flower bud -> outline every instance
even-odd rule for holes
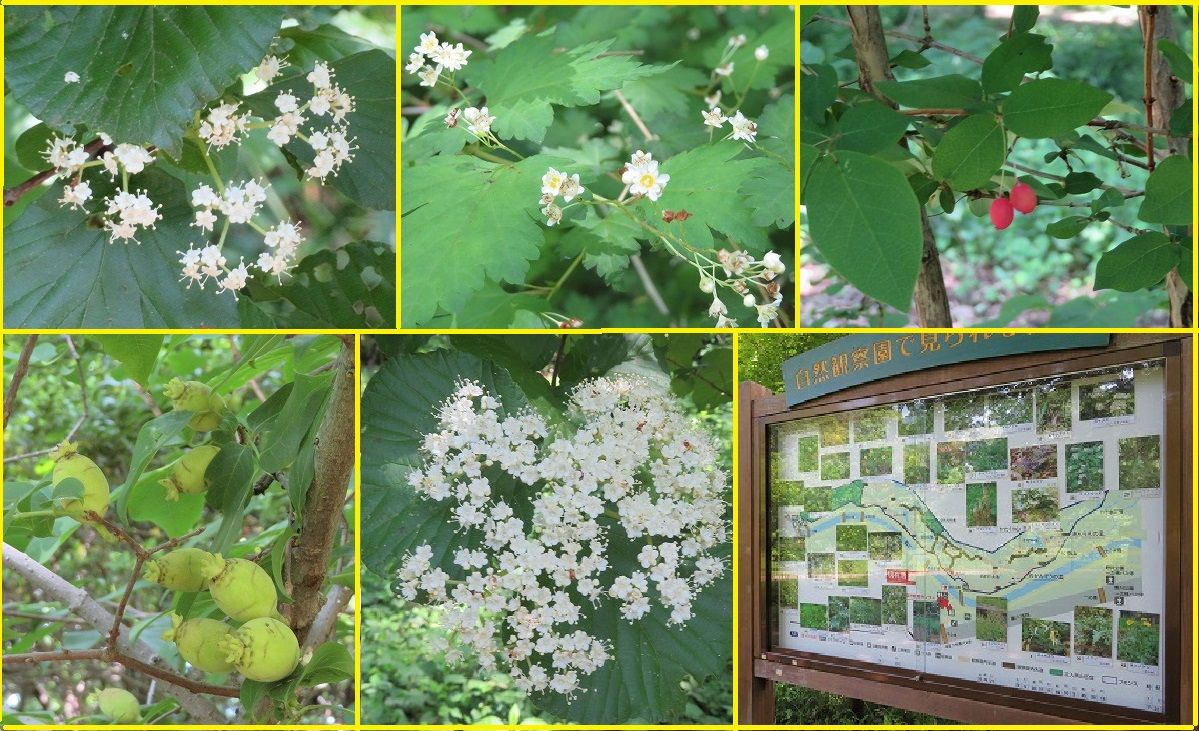
[[[206,562],[214,558],[213,554],[197,548],[179,548],[147,561],[144,568],[144,575],[149,580],[174,591],[185,592],[201,591],[207,587],[207,579],[202,572]]]
[[[248,679],[263,682],[272,682],[288,676],[299,662],[300,652],[298,642],[294,633],[286,624],[271,617],[261,617],[249,621],[220,640],[217,645],[226,653],[226,660]]]
[[[79,521],[84,522],[86,512],[92,511],[104,516],[109,502],[109,484],[104,474],[92,460],[78,453],[74,443],[64,441],[51,452],[51,458],[55,460],[52,476],[52,482],[56,487],[61,481],[71,478],[79,480],[83,485],[83,493],[81,497],[64,500],[58,511]]]
[[[98,694],[98,704],[102,714],[115,723],[135,723],[142,720],[140,705],[136,697],[126,690],[118,688],[106,688]]]
[[[271,616],[276,613],[277,595],[273,580],[267,572],[255,563],[244,559],[224,559],[219,555],[211,555],[203,560],[202,573],[209,581],[208,587],[214,601],[223,612],[236,622]]]
[[[171,613],[172,628],[162,634],[162,639],[174,642],[181,657],[195,667],[203,671],[213,673],[230,673],[234,668],[233,664],[227,661],[226,654],[220,647],[220,643],[233,629],[224,622],[208,618],[196,618],[185,620],[178,614]]]
[[[211,461],[219,451],[218,447],[210,445],[204,445],[188,451],[176,462],[169,477],[158,482],[166,488],[166,500],[175,502],[180,494],[197,494],[205,492],[210,484],[205,475],[207,468]]]

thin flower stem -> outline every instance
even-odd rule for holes
[[[745,97],[749,92],[762,64],[762,61],[757,61],[754,67],[743,91],[738,92],[738,96],[734,104],[734,108],[735,110],[739,109]]]
[[[201,143],[199,146],[201,153],[203,159],[209,172],[215,183],[219,194],[223,195],[225,188],[224,184],[208,152],[206,144]],[[222,232],[222,242],[224,237]]]
[[[552,300],[553,297],[575,270],[581,262],[586,253],[586,249],[583,249],[573,260],[567,269],[555,283],[546,295],[547,302]]]
[[[267,234],[267,230],[253,220],[246,222],[251,228],[260,234],[264,236]]]
[[[216,245],[218,249],[222,249],[226,238],[227,233],[229,229],[229,220],[226,218],[224,221],[217,245]]]

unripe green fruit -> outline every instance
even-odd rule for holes
[[[219,394],[214,393],[210,387],[199,381],[183,381],[175,377],[164,387],[164,393],[172,402],[172,407],[176,410],[183,410],[193,412],[193,416],[187,425],[196,431],[210,431],[218,427],[226,407],[224,400]]]
[[[163,633],[162,638],[175,643],[181,657],[195,667],[203,671],[213,673],[230,673],[234,668],[233,664],[226,660],[226,653],[220,648],[220,642],[233,630],[225,623],[211,618],[195,618],[184,621],[179,614],[171,613],[172,628]]]
[[[109,503],[109,485],[106,477],[92,460],[78,453],[76,445],[69,442],[64,442],[51,451],[51,457],[56,461],[52,475],[52,483],[57,486],[64,479],[73,478],[79,480],[83,485],[83,497],[66,500],[59,508],[60,512],[82,522],[87,512],[92,511],[104,516]]]
[[[288,676],[299,662],[300,653],[298,641],[292,630],[282,622],[270,617],[262,617],[249,621],[219,641],[220,647],[225,651],[227,660],[248,679],[263,682],[272,682]]]
[[[207,491],[210,482],[206,479],[206,470],[211,461],[220,450],[218,446],[204,445],[188,451],[175,464],[169,477],[158,482],[166,488],[166,500],[177,501],[180,494],[198,494]]]
[[[98,702],[101,712],[112,721],[118,723],[136,723],[142,719],[140,705],[137,699],[130,692],[119,688],[106,688],[98,694]]]
[[[206,561],[214,558],[213,554],[197,548],[180,548],[148,561],[145,565],[144,574],[147,579],[174,591],[185,592],[196,592],[207,588],[207,580],[203,572]]]
[[[214,601],[223,612],[235,621],[244,621],[271,616],[276,613],[277,595],[273,580],[266,571],[253,562],[242,559],[224,559],[218,554],[205,559],[201,572],[209,581],[209,590]]]

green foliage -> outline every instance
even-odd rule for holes
[[[1002,103],[1003,119],[1009,130],[1022,137],[1033,138],[1049,138],[1064,134],[1088,122],[1113,98],[1111,94],[1101,91],[1082,82],[1051,78],[1045,78],[1022,84]]]
[[[980,114],[967,117],[950,129],[936,148],[932,158],[932,168],[934,175],[956,189],[962,190],[982,187],[1003,164],[1006,150],[1002,128],[994,117]]]
[[[787,684],[775,684],[775,710],[776,722],[781,725],[791,725],[808,724],[824,726],[841,725],[903,725],[924,726],[951,722],[933,716],[861,701],[800,686]]]
[[[1117,659],[1123,662],[1130,662],[1153,666],[1159,666],[1161,641],[1160,626],[1160,615],[1133,611],[1120,611],[1117,620]]]
[[[1194,170],[1192,161],[1182,155],[1175,155],[1162,160],[1150,176],[1145,189],[1145,199],[1142,203],[1138,215],[1141,220],[1150,223],[1157,223],[1187,225],[1191,224],[1192,206],[1192,179]]]
[[[742,381],[751,381],[756,382],[777,393],[783,391],[782,370],[783,361],[800,353],[820,346],[843,336],[835,334],[811,333],[746,333],[739,336],[738,347],[738,378]]]

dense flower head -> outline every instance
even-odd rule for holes
[[[239,140],[246,133],[246,116],[238,114],[239,105],[234,103],[225,103],[217,106],[210,110],[207,116],[201,124],[198,130],[199,137],[214,148],[221,149]]]
[[[452,660],[470,651],[485,670],[504,668],[522,691],[575,694],[585,677],[609,661],[612,648],[589,632],[588,608],[612,603],[625,621],[636,622],[658,609],[667,624],[682,624],[692,618],[695,595],[725,572],[724,563],[708,551],[726,540],[725,473],[716,468],[717,450],[709,436],[696,431],[668,393],[639,378],[619,376],[582,383],[572,394],[564,421],[551,424],[534,411],[507,412],[499,399],[474,382],[464,380],[436,410],[437,430],[425,435],[420,449],[424,461],[409,473],[408,482],[420,498],[445,503],[459,528],[481,538],[436,562],[431,545],[420,545],[402,559],[395,586],[402,597],[440,607],[443,627],[456,646],[439,636],[432,646]],[[633,548],[637,566],[619,570],[609,561],[610,545]],[[526,487],[506,496],[498,492],[514,481]],[[512,505],[516,495],[532,495],[530,505]]]
[[[154,228],[156,223],[161,217],[159,210],[161,206],[152,202],[145,190],[139,190],[134,192],[118,191],[104,200],[106,208],[104,212],[104,228],[109,232],[109,244],[118,240],[138,242],[135,237],[139,228]]]

